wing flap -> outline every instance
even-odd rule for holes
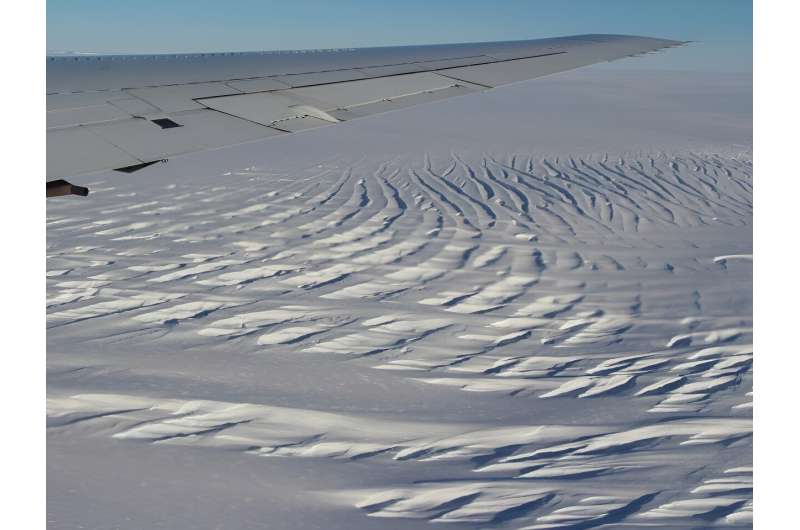
[[[75,126],[119,120],[130,118],[129,114],[109,103],[102,103],[102,104],[48,111],[46,117],[47,129],[61,128]]]
[[[300,100],[291,97],[289,91],[282,92],[262,92],[232,96],[218,97],[199,100],[205,106],[228,115],[238,117],[248,121],[267,126],[279,121],[302,116],[303,113],[292,108],[302,104]]]
[[[365,78],[373,78],[423,72],[426,71],[423,65],[419,63],[406,63],[408,64],[403,64],[384,66],[377,66],[359,69],[360,72],[364,74]]]
[[[324,125],[328,122],[342,121],[463,94],[482,89],[478,86],[454,80],[432,72],[424,72],[322,85],[318,85],[279,91],[253,93],[201,99],[196,101],[214,110],[263,125],[291,131]],[[304,118],[316,118],[311,121]]]
[[[355,117],[362,117],[401,109],[422,104],[441,100],[476,92],[478,89],[460,84],[453,84],[443,88],[405,95],[380,101],[350,106],[342,110],[342,115],[335,111],[330,113],[337,117],[344,120]]]
[[[258,78],[239,80],[230,81],[226,83],[229,86],[242,93],[248,93],[268,91],[282,90],[290,88],[290,85],[281,82],[273,78],[266,77],[264,78]]]
[[[350,107],[386,99],[390,99],[421,92],[446,88],[455,85],[452,80],[433,73],[416,73],[348,82],[325,86],[316,86],[301,88],[292,91],[293,96],[301,98],[309,98],[315,101],[323,102],[327,110]]]
[[[224,83],[201,83],[194,84],[135,89],[126,90],[127,93],[152,105],[164,112],[168,113],[202,109],[201,105],[194,100],[206,97],[236,94],[242,93]]]
[[[178,126],[165,128],[148,119],[133,119],[88,127],[92,133],[115,145],[119,146],[142,162],[147,162],[166,158],[180,154],[234,144],[281,134],[279,131],[207,109],[170,114],[170,121],[174,121]]]
[[[292,74],[277,76],[272,78],[291,87],[298,87],[338,83],[365,78],[365,75],[358,70],[352,69],[338,70],[320,72]]]
[[[584,63],[580,57],[563,57],[559,54],[525,59],[510,60],[468,67],[454,68],[441,71],[440,74],[456,81],[466,82],[493,88],[512,83],[539,77],[567,69],[575,68],[589,63]]]
[[[106,169],[110,169],[138,164],[142,162],[130,154],[104,139],[94,134],[86,127],[73,127],[66,129],[59,129],[48,131],[46,136],[47,148],[47,163],[46,172],[48,177],[79,174]]]

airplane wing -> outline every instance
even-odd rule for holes
[[[677,41],[620,35],[584,35],[568,37],[510,42],[302,51],[158,55],[57,56],[47,58],[47,180],[111,169],[131,172],[171,156],[281,135],[492,88],[600,62],[646,53],[683,44]]]

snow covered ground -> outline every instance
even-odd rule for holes
[[[50,528],[267,528],[271,529],[432,528],[447,521],[455,528],[746,528],[752,525],[752,77],[743,75],[654,72],[593,67],[492,91],[285,137],[184,156],[130,175],[111,173],[89,176],[90,197],[48,200],[48,517]]]

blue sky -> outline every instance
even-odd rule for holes
[[[752,70],[752,1],[738,0],[399,0],[394,2],[371,0],[259,0],[142,0],[124,3],[105,0],[47,0],[47,49],[51,51],[73,51],[111,53],[151,53],[329,48],[525,39],[585,33],[622,33],[698,41],[693,47],[659,55],[658,60],[647,59],[640,63],[658,68],[748,72]]]

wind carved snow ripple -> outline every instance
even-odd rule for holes
[[[526,528],[585,528],[621,522],[667,528],[700,524],[746,527],[753,518],[749,471],[719,463],[749,458],[752,394],[751,247],[736,236],[751,229],[753,168],[750,160],[698,154],[658,154],[629,157],[426,157],[420,161],[334,163],[283,178],[254,167],[210,181],[172,183],[127,193],[124,185],[96,186],[90,202],[48,202],[48,339],[51,345],[88,343],[168,352],[178,357],[202,350],[229,359],[289,354],[312,363],[349,363],[433,396],[466,391],[464,401],[488,392],[514,407],[530,407],[547,420],[498,426],[457,421],[421,422],[239,402],[157,398],[145,395],[50,391],[49,426],[54,436],[87,425],[121,443],[188,445],[264,457],[364,460],[378,467],[384,461],[453,463],[453,471],[424,481],[329,493],[332,498],[363,510],[366,516]],[[577,409],[597,410],[595,402],[611,411],[591,418]],[[625,407],[625,421],[614,420],[615,407]]]

